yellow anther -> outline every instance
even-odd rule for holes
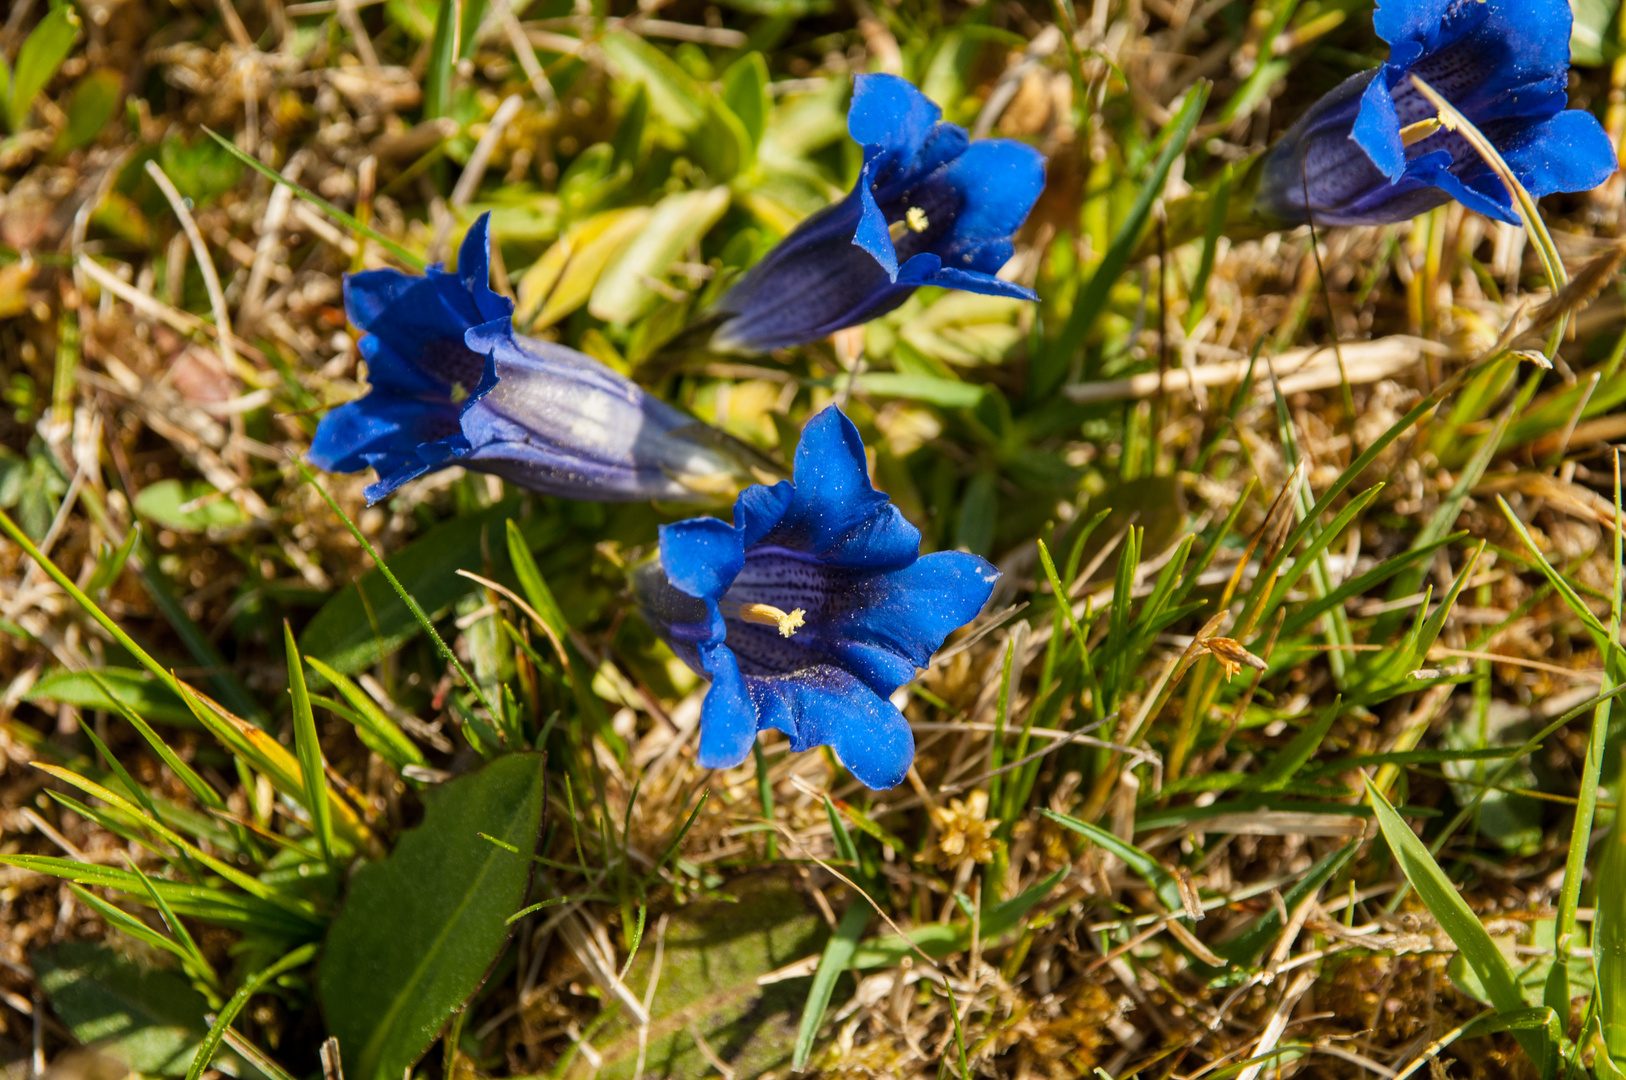
[[[1441,119],[1437,116],[1420,120],[1401,129],[1399,133],[1403,146],[1409,147],[1433,135],[1445,126]]]
[[[919,207],[910,207],[905,216],[905,221],[909,229],[917,233],[925,231],[929,225],[929,220],[924,210]]]
[[[740,605],[739,615],[742,620],[751,624],[776,627],[782,637],[791,638],[805,622],[805,609],[797,608],[788,613],[771,605],[754,603]]]

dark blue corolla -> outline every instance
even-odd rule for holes
[[[886,789],[902,781],[914,756],[910,727],[888,697],[922,668],[950,633],[973,618],[986,602],[1000,573],[982,558],[956,551],[919,555],[920,534],[868,480],[864,447],[852,423],[834,406],[808,422],[795,455],[793,481],[751,486],[738,495],[732,525],[714,518],[695,518],[661,528],[658,557],[635,573],[634,588],[647,619],[690,667],[712,681],[701,713],[699,764],[722,769],[743,762],[761,729],[774,728],[789,735],[793,751],[829,744],[847,769],[870,789]]]
[[[515,335],[511,323],[512,302],[489,288],[489,214],[473,226],[462,244],[456,273],[434,264],[422,276],[386,269],[347,274],[343,288],[349,321],[366,332],[358,346],[368,365],[369,393],[332,410],[320,422],[308,456],[315,465],[335,473],[376,469],[379,480],[365,490],[374,503],[411,479],[454,464],[495,474],[533,491],[583,500],[709,500],[736,490],[749,475],[723,435],[656,398],[596,360],[557,344]]]
[[[1044,185],[1044,160],[1036,149],[1005,138],[971,141],[963,127],[940,121],[941,110],[908,82],[893,75],[858,75],[848,116],[849,134],[864,147],[864,164],[857,183],[846,199],[811,216],[746,273],[717,304],[716,313],[724,318],[711,341],[719,350],[752,353],[809,342],[892,311],[922,284],[1035,300],[1033,291],[995,276],[1012,255],[1011,237],[1027,216]]]
[[[1254,204],[1263,216],[1279,224],[1304,223],[1307,208],[1318,225],[1383,224],[1405,220],[1453,199],[1482,214],[1511,223],[1519,222],[1509,190],[1461,135],[1431,124],[1437,113],[1410,80],[1416,74],[1446,98],[1493,143],[1531,196],[1588,190],[1602,183],[1616,168],[1615,152],[1598,120],[1587,112],[1566,110],[1572,13],[1567,0],[1383,0],[1374,16],[1375,32],[1392,47],[1389,60],[1378,69],[1351,77],[1312,106],[1266,155]]]

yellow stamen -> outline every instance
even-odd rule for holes
[[[792,637],[805,621],[805,609],[797,608],[788,613],[771,605],[754,603],[740,605],[739,616],[743,621],[758,625],[777,627],[781,636],[787,638]]]
[[[931,225],[926,213],[921,207],[909,207],[903,219],[889,223],[889,235],[895,243],[904,236],[907,231],[918,233],[925,231]]]
[[[1439,116],[1424,119],[1409,125],[1401,129],[1399,134],[1403,146],[1408,147],[1412,146],[1435,134],[1445,125]]]

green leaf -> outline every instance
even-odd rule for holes
[[[986,390],[984,386],[927,375],[886,372],[861,373],[856,378],[856,386],[864,393],[876,396],[905,398],[946,407],[974,407],[981,401]],[[844,381],[846,377],[838,376],[836,381]]]
[[[706,91],[669,56],[637,35],[624,30],[614,30],[604,35],[598,43],[614,69],[627,81],[641,84],[648,90],[652,107],[661,119],[684,132],[694,132],[706,118]]]
[[[690,246],[698,242],[727,209],[732,196],[726,186],[671,194],[660,201],[643,227],[607,266],[595,285],[588,306],[589,314],[612,324],[627,324],[651,310],[660,299],[647,279],[664,280],[669,268]]]
[[[295,746],[304,786],[305,804],[324,859],[331,862],[333,855],[333,834],[331,813],[323,758],[299,652],[290,625],[284,620],[285,653],[292,706]]]
[[[20,131],[26,122],[36,96],[50,81],[71,51],[80,26],[79,16],[71,5],[64,4],[51,9],[30,34],[20,49],[12,75],[7,110],[8,126],[14,132]]]
[[[769,75],[767,65],[761,52],[752,51],[733,63],[724,73],[722,79],[722,100],[743,126],[753,148],[760,143],[766,130],[773,100],[768,89]]]
[[[87,709],[117,711],[119,703],[146,718],[182,727],[196,728],[200,725],[178,696],[160,681],[140,670],[118,667],[102,667],[95,671],[105,686],[100,686],[88,672],[55,671],[40,679],[28,693],[27,701],[45,700],[61,702]]]
[[[108,124],[116,111],[122,91],[122,78],[117,71],[109,69],[97,69],[84,76],[75,87],[65,107],[67,123],[59,133],[53,147],[53,153],[62,154],[92,142]]]
[[[430,1046],[453,1013],[478,989],[509,937],[507,918],[524,904],[531,880],[532,862],[479,839],[482,832],[529,854],[538,842],[545,802],[543,756],[529,753],[501,756],[478,771],[426,791],[423,824],[404,834],[388,859],[362,867],[355,875],[347,901],[331,927],[318,973],[318,988],[329,1030],[345,1048],[345,1070],[351,1080],[397,1080]]]
[[[350,674],[372,665],[422,632],[421,625],[376,566],[328,601],[305,628],[299,640],[300,652],[317,658],[341,673]],[[499,542],[501,522],[517,515],[519,500],[507,500],[478,513],[452,519],[437,526],[388,560],[393,573],[424,610],[435,617],[477,586],[456,573],[459,568],[486,574],[485,553],[489,551],[495,561],[503,556],[503,545]],[[524,523],[534,544],[548,534],[540,523]],[[495,575],[500,578],[507,572],[504,564]]]
[[[1282,790],[1295,778],[1314,756],[1329,732],[1340,711],[1341,700],[1336,700],[1320,711],[1313,722],[1301,731],[1273,757],[1265,769],[1246,786],[1256,790],[1269,791]]]
[[[125,958],[106,947],[85,942],[65,942],[34,951],[29,961],[54,1013],[80,1043],[91,1046],[134,1071],[148,1075],[183,1076],[206,1032],[207,1001],[177,972],[150,967]]]
[[[1599,66],[1614,59],[1620,53],[1619,36],[1610,29],[1618,24],[1621,0],[1573,0],[1574,19],[1571,32],[1571,63],[1575,66]]]
[[[893,966],[906,956],[914,955],[916,948],[934,958],[941,958],[969,947],[971,930],[969,922],[951,925],[931,924],[911,930],[902,939],[895,934],[860,945],[850,964],[854,969]],[[1029,911],[1045,898],[1066,875],[1068,868],[1064,867],[1013,898],[984,910],[978,922],[979,935],[984,942],[994,940],[1018,927]]]
[[[199,532],[211,527],[232,527],[245,521],[242,509],[204,480],[183,481],[172,478],[159,481],[142,489],[135,497],[133,505],[137,513],[158,525],[180,532]]]
[[[1034,358],[1029,387],[1030,400],[1041,401],[1059,386],[1105,305],[1112,286],[1118,281],[1147,224],[1154,201],[1161,195],[1174,160],[1183,153],[1209,96],[1211,84],[1202,80],[1186,93],[1180,109],[1159,133],[1162,149],[1125,220],[1083,292],[1078,297],[1059,336]]]
[[[1378,788],[1366,778],[1368,796],[1384,837],[1411,885],[1474,970],[1494,1007],[1502,1014],[1512,1014],[1528,1007],[1510,964],[1448,877]],[[1515,1033],[1519,1043],[1544,1076],[1551,1076],[1557,1067],[1557,1048],[1539,1031]]]

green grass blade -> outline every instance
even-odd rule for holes
[[[1146,227],[1154,201],[1161,195],[1175,159],[1184,152],[1210,94],[1211,84],[1201,80],[1186,92],[1181,107],[1158,134],[1163,146],[1134,203],[1098,267],[1077,299],[1059,335],[1034,360],[1030,376],[1029,399],[1037,402],[1052,393],[1064,380],[1069,366],[1083,344],[1105,305],[1111,289],[1119,280]]]
[[[490,717],[499,716],[497,709],[486,697],[479,683],[470,676],[452,649],[442,637],[427,614],[396,577],[378,552],[357,526],[343,511],[302,461],[296,461],[305,482],[310,484],[345,525],[385,578],[434,644],[437,650],[479,700]]]
[[[344,698],[352,711],[352,722],[372,735],[386,752],[381,754],[398,769],[410,764],[423,765],[426,760],[418,747],[399,727],[354,681],[315,657],[306,656],[304,661],[326,679]]]
[[[285,619],[284,631],[289,690],[292,703],[295,746],[304,786],[306,806],[311,818],[311,827],[317,838],[325,862],[333,860],[333,832],[324,762],[300,656],[291,628]]]
[[[380,245],[404,264],[419,273],[427,266],[423,259],[317,195],[290,181],[238,147],[230,140],[205,126],[204,131],[221,146],[241,162],[278,184],[287,187],[295,196],[316,207],[353,231]]]
[[[1408,880],[1478,976],[1497,1011],[1507,1017],[1527,1008],[1516,976],[1502,952],[1433,857],[1377,787],[1367,778],[1367,793],[1383,835]],[[1556,1070],[1558,1047],[1543,1031],[1517,1031],[1516,1038],[1544,1077],[1551,1077]]]
[[[861,895],[853,898],[827,943],[814,976],[800,1021],[793,1057],[792,1069],[799,1072],[805,1068],[821,1023],[839,977],[850,965],[864,931],[869,923],[872,911],[869,901]]]
[[[217,1015],[209,1031],[199,1045],[187,1070],[186,1080],[198,1080],[209,1065],[218,1049],[226,1030],[251,997],[276,978],[311,961],[316,956],[317,946],[313,943],[294,950],[275,963],[249,977]]]
[[[1152,856],[1104,829],[1065,814],[1044,807],[1040,812],[1054,822],[1082,835],[1119,858],[1145,880],[1152,887],[1167,910],[1176,913],[1183,911],[1184,906],[1178,884],[1170,873]]]

